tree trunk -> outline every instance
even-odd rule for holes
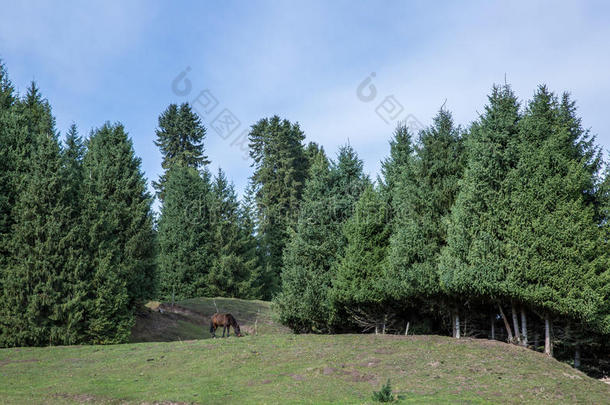
[[[492,315],[491,320],[491,340],[495,340],[495,315]]]
[[[539,341],[539,334],[537,331],[534,335],[534,350],[536,350],[538,349]]]
[[[410,324],[409,320],[406,325],[405,332],[405,336],[409,335],[408,334]]]
[[[545,342],[544,353],[549,356],[552,356],[551,330],[552,327],[550,317],[547,312],[544,317],[545,329]]]
[[[525,310],[523,306],[521,306],[521,325],[522,331],[521,329],[522,335],[522,339],[521,341],[523,346],[526,347],[528,346],[527,327],[527,321],[526,314]]]
[[[511,308],[512,316],[514,331],[514,335],[516,339],[516,342],[519,343],[521,342],[520,332],[519,328],[518,319],[516,308],[514,302],[511,301]]]
[[[387,319],[387,315],[384,315],[384,319],[382,329],[382,334],[385,335],[386,333],[386,327]]]
[[[581,365],[581,355],[580,346],[578,345],[575,346],[574,359],[574,368],[579,369]]]
[[[376,322],[375,327],[375,335],[378,335],[379,333],[379,326]]]
[[[460,320],[458,311],[456,310],[454,313],[454,317],[455,321],[454,327],[455,333],[454,331],[454,336],[456,339],[460,339]]]
[[[513,336],[509,322],[505,314],[502,309],[501,305],[498,302],[498,307],[502,318],[504,322],[508,337],[508,341],[511,342],[513,341]]]

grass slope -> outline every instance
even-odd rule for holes
[[[173,309],[170,304],[151,303],[138,314],[131,338],[131,342],[161,342],[210,338],[209,326],[211,316],[218,311],[231,313],[237,319],[243,333],[251,335],[255,333],[263,335],[273,334],[290,333],[289,329],[272,320],[272,313],[269,302],[254,300],[246,300],[215,297],[217,298],[196,298],[177,302]],[[222,336],[222,328],[216,334]]]
[[[293,335],[273,321],[268,302],[218,299],[197,299],[180,302],[174,313],[152,310],[142,313],[134,330],[134,340],[179,340],[172,342],[152,342],[105,346],[86,346],[0,349],[0,404],[92,403],[122,404],[126,403],[203,404],[371,403],[372,392],[390,379],[395,393],[402,394],[401,403],[593,403],[597,404],[610,403],[610,387],[542,354],[501,342],[464,339],[459,341],[446,337],[432,336],[316,335]],[[209,336],[207,320],[217,309],[222,312],[232,312],[250,335],[242,338],[184,340]],[[259,333],[253,336],[255,323]]]

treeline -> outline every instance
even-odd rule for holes
[[[112,343],[126,341],[133,323],[133,308],[151,295],[155,287],[155,240],[150,196],[131,142],[121,124],[107,124],[93,131],[85,142],[79,135],[74,124],[66,135],[65,144],[60,143],[49,104],[33,83],[22,98],[17,96],[2,65],[0,65],[0,336],[0,346],[32,346],[85,343]]]
[[[382,163],[382,175],[374,186],[362,172],[362,164],[348,148],[341,151],[335,164],[321,150],[311,166],[298,219],[284,253],[281,289],[275,300],[283,322],[300,332],[336,332],[360,330],[404,333],[449,333],[458,338],[465,335],[506,340],[552,353],[554,341],[563,355],[574,353],[577,367],[583,349],[593,356],[607,356],[610,327],[610,275],[608,241],[609,185],[600,150],[588,130],[584,129],[568,94],[557,96],[542,85],[523,108],[508,85],[494,87],[482,114],[467,130],[455,125],[449,112],[441,108],[431,126],[414,135],[403,125],[399,125],[390,144],[390,156]]]
[[[569,95],[556,96],[543,85],[523,107],[507,85],[494,87],[481,116],[467,129],[455,125],[448,110],[441,108],[431,126],[414,135],[404,124],[397,126],[380,176],[375,182],[363,172],[363,164],[351,146],[343,146],[331,157],[316,143],[307,143],[299,125],[275,116],[254,123],[249,135],[253,174],[241,201],[222,169],[212,175],[204,148],[206,129],[189,104],[171,105],[159,116],[155,142],[163,155],[163,174],[153,184],[162,207],[155,219],[139,161],[123,126],[106,123],[83,140],[73,125],[61,143],[49,105],[33,83],[24,97],[17,96],[2,66],[0,73],[0,287],[0,346],[126,342],[135,310],[147,299],[175,300],[208,295],[273,300],[283,322],[298,332],[341,332],[374,330],[380,333],[435,333],[496,338],[551,352],[553,341],[559,353],[603,353],[610,330],[610,275],[608,259],[609,177],[594,137],[584,128]]]

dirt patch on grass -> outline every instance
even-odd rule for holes
[[[37,359],[24,359],[22,360],[4,360],[0,361],[0,366],[2,366],[10,364],[24,363],[28,363],[39,362],[39,360]]]
[[[53,398],[59,398],[72,401],[72,402],[85,403],[94,403],[107,402],[108,400],[94,395],[86,394],[61,393],[60,393],[53,394]]]

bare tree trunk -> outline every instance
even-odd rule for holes
[[[386,333],[386,327],[387,319],[387,315],[384,315],[384,319],[382,329],[382,334],[385,335]]]
[[[409,335],[408,334],[410,324],[409,320],[406,325],[405,332],[405,336]]]
[[[454,325],[454,336],[456,339],[460,339],[460,321],[459,314],[457,310],[455,310],[454,315],[455,322]]]
[[[498,307],[502,318],[504,322],[508,337],[508,341],[511,342],[513,341],[513,336],[511,328],[508,320],[502,309],[501,305],[498,302]]]
[[[517,313],[515,305],[513,301],[511,301],[511,308],[513,324],[515,337],[516,338],[516,342],[519,343],[521,342],[521,338],[520,333],[518,319]]]
[[[378,335],[379,333],[379,326],[376,322],[375,327],[375,335]]]
[[[521,317],[522,339],[521,341],[523,346],[526,347],[528,346],[527,327],[527,319],[525,310],[523,306],[521,306]]]
[[[580,346],[578,345],[575,346],[574,359],[574,368],[579,369],[581,365],[581,355]]]
[[[539,334],[537,331],[534,335],[534,350],[536,350],[538,349],[539,341]]]
[[[492,315],[491,320],[491,340],[495,340],[495,315]]]
[[[546,312],[544,317],[545,329],[545,342],[544,353],[549,356],[552,356],[551,329],[552,328],[551,323],[550,316]]]

